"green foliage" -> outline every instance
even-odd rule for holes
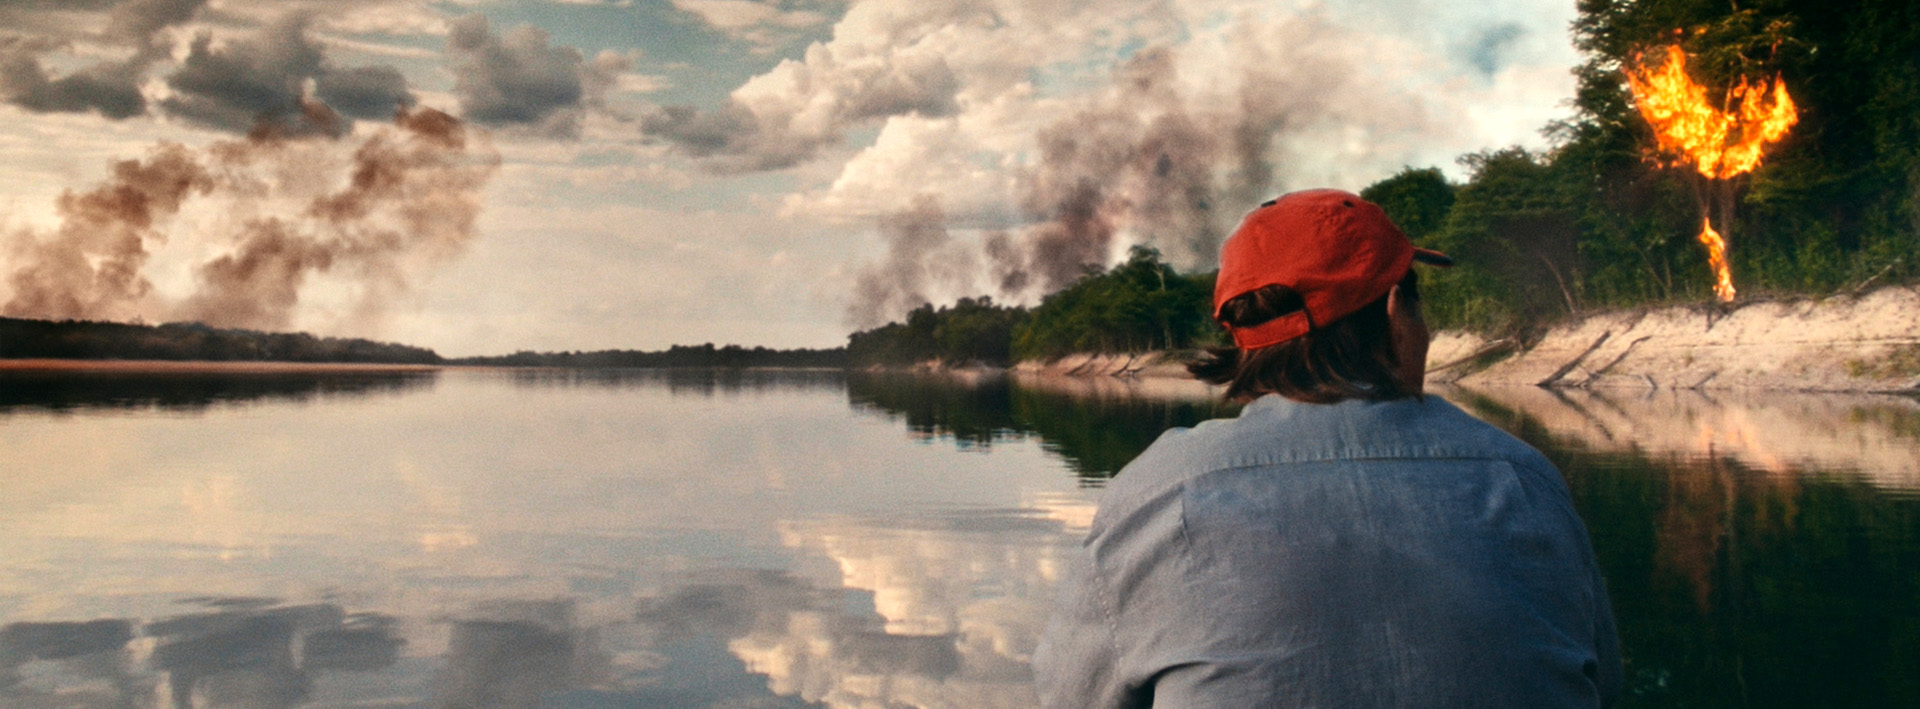
[[[641,368],[731,369],[755,367],[834,368],[846,366],[846,353],[842,348],[777,350],[759,346],[748,348],[737,345],[714,346],[711,342],[696,346],[675,345],[663,351],[613,350],[539,353],[527,351],[501,356],[472,357],[452,360],[451,364],[508,367]]]
[[[430,349],[351,338],[322,338],[304,333],[269,333],[245,330],[216,329],[197,323],[173,323],[155,326],[83,321],[53,321],[0,318],[0,358],[117,359],[141,360],[254,361],[433,364],[441,362],[441,357]]]
[[[1897,0],[1863,0],[1840,7],[1803,0],[1775,0],[1734,4],[1704,0],[1580,0],[1572,34],[1586,61],[1576,69],[1575,115],[1547,128],[1555,147],[1539,154],[1513,148],[1465,156],[1473,177],[1464,185],[1447,187],[1436,171],[1408,169],[1361,191],[1382,205],[1417,241],[1452,253],[1462,265],[1432,275],[1427,293],[1429,318],[1437,326],[1520,332],[1584,309],[1710,298],[1712,277],[1696,236],[1707,213],[1728,242],[1735,282],[1743,293],[1824,293],[1920,278],[1920,24],[1920,4]],[[1688,73],[1717,97],[1738,82],[1783,78],[1799,110],[1800,122],[1752,174],[1711,183],[1685,167],[1666,167],[1651,151],[1653,133],[1634,107],[1621,70],[1636,64],[1640,52],[1676,43],[1689,54]],[[1451,189],[1451,205],[1436,228],[1432,215],[1444,188]]]
[[[1090,273],[1069,287],[1046,297],[1033,311],[1030,319],[1014,330],[1013,353],[1019,359],[1040,359],[1085,352],[1135,352],[1162,349],[1182,349],[1217,340],[1217,329],[1210,317],[1212,276],[1181,276],[1162,260],[1157,250],[1137,245],[1130,250],[1128,260],[1105,272]]]
[[[925,304],[909,312],[905,320],[850,334],[847,354],[854,365],[906,365],[932,361],[953,364],[1007,365],[1018,359],[1049,359],[1073,353],[1122,352],[1189,348],[1217,344],[1223,337],[1209,315],[1214,274],[1181,275],[1162,260],[1159,251],[1143,246],[1132,247],[1127,260],[1106,271],[1091,271],[1074,284],[1046,297],[1031,313],[1025,308],[996,305],[989,297],[965,298],[946,308]]]
[[[859,365],[905,365],[934,360],[949,364],[979,363],[1001,365],[1010,364],[1013,332],[1028,317],[1025,308],[996,305],[989,296],[963,298],[951,306],[936,308],[928,303],[909,312],[904,323],[895,322],[874,329],[852,333],[846,350],[849,362]]]
[[[1704,1],[1616,2],[1583,2],[1575,28],[1576,44],[1590,56],[1580,70],[1582,82],[1620,94],[1618,101],[1582,96],[1578,120],[1595,127],[1614,126],[1634,134],[1634,145],[1648,145],[1647,129],[1626,103],[1616,69],[1640,47],[1676,41],[1693,56],[1688,69],[1716,95],[1741,78],[1783,77],[1798,106],[1800,122],[1783,142],[1771,148],[1761,168],[1751,177],[1737,178],[1730,187],[1743,192],[1734,223],[1722,231],[1731,241],[1736,282],[1782,291],[1829,291],[1869,278],[1920,244],[1920,223],[1915,222],[1920,173],[1920,28],[1920,6],[1904,0],[1867,0],[1838,6],[1801,0],[1730,4]],[[1920,272],[1907,262],[1888,275],[1905,280]]]
[[[1359,193],[1362,197],[1381,206],[1392,221],[1417,243],[1441,229],[1456,200],[1456,187],[1448,182],[1438,168],[1418,169],[1406,166],[1400,173],[1367,187]]]
[[[1517,148],[1466,156],[1463,161],[1474,169],[1473,180],[1461,187],[1443,228],[1433,239],[1434,246],[1456,257],[1460,266],[1433,274],[1433,287],[1422,290],[1436,326],[1498,329],[1517,320],[1534,320],[1578,309],[1580,261],[1576,245],[1578,234],[1574,217],[1552,164],[1539,156]]]

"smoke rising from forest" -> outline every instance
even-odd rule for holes
[[[930,196],[921,196],[911,208],[882,218],[879,225],[880,233],[887,243],[887,260],[861,273],[854,283],[854,307],[862,309],[849,312],[851,319],[861,323],[876,324],[927,301],[934,290],[968,287],[979,260],[949,235],[945,215],[937,200]]]
[[[15,317],[100,320],[193,320],[219,327],[283,330],[293,322],[306,287],[323,275],[351,288],[354,294],[341,319],[349,329],[373,329],[422,271],[458,255],[475,236],[481,191],[499,163],[499,156],[457,118],[431,108],[399,111],[393,123],[341,140],[322,137],[331,131],[257,132],[249,138],[218,142],[197,150],[167,142],[154,147],[145,158],[117,161],[108,178],[88,191],[63,193],[56,205],[60,225],[46,232],[20,231],[6,237],[8,299],[0,312]],[[194,249],[192,292],[179,299],[157,294],[147,269],[158,252],[169,247]],[[178,234],[181,213],[199,204],[218,214],[209,230]],[[336,174],[313,174],[322,166],[337,168]]]
[[[1221,241],[1247,209],[1270,196],[1283,172],[1287,134],[1335,119],[1376,129],[1412,132],[1427,128],[1419,102],[1359,85],[1350,57],[1336,47],[1341,33],[1310,15],[1272,24],[1245,26],[1227,38],[1227,67],[1201,63],[1216,80],[1198,84],[1182,71],[1182,51],[1162,46],[1141,50],[1114,68],[1106,87],[1037,132],[1033,139],[1037,161],[1018,176],[1015,198],[1024,226],[993,231],[966,245],[948,234],[946,222],[922,223],[940,213],[937,198],[923,194],[911,207],[880,219],[887,255],[860,271],[848,311],[849,324],[863,328],[878,325],[935,296],[985,293],[1004,300],[1025,301],[1068,286],[1091,268],[1103,268],[1124,245],[1142,244],[1159,249],[1169,261],[1187,270],[1213,267]],[[904,220],[918,224],[911,239],[894,226]]]

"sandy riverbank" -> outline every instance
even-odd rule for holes
[[[1735,303],[1731,306],[1699,305],[1598,314],[1552,328],[1530,347],[1487,365],[1460,360],[1495,343],[1469,334],[1444,333],[1437,337],[1429,361],[1433,380],[1473,386],[1516,385],[1603,389],[1774,390],[1849,392],[1920,392],[1920,288],[1888,287],[1858,296]]]
[[[1076,354],[1048,362],[1024,361],[1013,365],[1012,371],[1020,373],[1071,376],[1110,376],[1156,378],[1190,378],[1183,361],[1171,353],[1156,350],[1156,352],[1115,354]]]
[[[1738,302],[1728,306],[1705,304],[1595,314],[1554,327],[1529,346],[1458,332],[1437,332],[1429,355],[1430,381],[1471,386],[1537,386],[1598,389],[1767,390],[1908,393],[1920,392],[1920,288],[1886,287],[1862,295]],[[1138,354],[1074,355],[1048,362],[1026,361],[1011,367],[1017,373],[1091,377],[1187,378],[1181,358],[1161,351]]]

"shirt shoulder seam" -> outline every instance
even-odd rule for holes
[[[1217,466],[1208,468],[1194,477],[1215,473],[1252,468],[1275,466],[1304,465],[1328,463],[1397,461],[1478,461],[1501,462],[1517,466],[1521,463],[1510,456],[1496,455],[1482,455],[1458,452],[1443,452],[1432,455],[1410,453],[1406,454],[1350,456],[1317,456],[1294,459],[1283,458],[1239,459]]]

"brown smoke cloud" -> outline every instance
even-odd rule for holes
[[[1185,264],[1212,260],[1220,235],[1212,223],[1215,184],[1214,167],[1220,156],[1219,125],[1207,125],[1190,113],[1175,83],[1174,54],[1163,48],[1142,52],[1116,70],[1112,91],[1099,101],[1042,130],[1038,137],[1041,164],[1022,181],[1022,207],[1037,223],[1026,230],[1022,249],[997,248],[1002,287],[1031,284],[1046,293],[1071,283],[1091,267],[1105,266],[1118,228],[1129,228],[1142,240],[1172,252],[1167,255]]]
[[[8,280],[13,292],[3,311],[9,315],[58,319],[129,319],[137,316],[152,285],[141,272],[149,257],[148,246],[164,243],[166,236],[155,225],[176,213],[188,197],[213,190],[214,177],[186,147],[169,143],[158,145],[147,159],[116,162],[110,178],[97,188],[83,193],[66,192],[55,206],[63,224],[49,238],[34,240],[31,233],[16,235],[17,264]]]
[[[948,232],[945,214],[937,199],[930,195],[919,195],[912,207],[880,218],[879,229],[887,244],[887,255],[883,261],[861,272],[855,282],[855,294],[847,319],[857,327],[866,328],[883,324],[891,317],[929,301],[933,289],[956,290],[970,287],[978,264],[974,254],[955,241]]]
[[[1028,226],[987,234],[976,253],[963,250],[949,238],[944,217],[919,205],[887,219],[939,219],[912,232],[881,226],[889,247],[886,258],[861,271],[848,309],[849,322],[857,327],[872,327],[930,299],[930,286],[943,286],[949,294],[973,288],[977,277],[984,278],[996,297],[1013,301],[1059,290],[1108,261],[1122,228],[1139,240],[1161,248],[1175,263],[1209,265],[1216,257],[1223,230],[1215,223],[1221,190],[1216,169],[1228,156],[1234,121],[1217,113],[1196,116],[1174,84],[1176,65],[1171,51],[1158,48],[1140,53],[1116,70],[1110,92],[1040,131],[1036,138],[1040,161],[1020,179],[1019,198]],[[909,233],[938,234],[939,238],[906,238]],[[1263,154],[1250,162],[1264,165]],[[1255,175],[1264,182],[1271,171]]]
[[[1179,263],[1207,263],[1216,257],[1221,231],[1213,224],[1217,190],[1215,168],[1225,151],[1219,136],[1229,134],[1219,119],[1195,118],[1175,84],[1174,54],[1164,48],[1144,51],[1116,69],[1110,91],[1038,133],[1039,164],[1020,179],[1020,207],[1031,222],[1025,228],[988,234],[976,253],[964,251],[949,238],[944,216],[923,206],[930,198],[922,196],[916,206],[883,220],[882,233],[889,245],[886,258],[860,272],[847,314],[852,326],[871,327],[929,300],[930,286],[944,286],[948,294],[973,288],[976,277],[984,277],[1000,299],[1017,300],[1058,290],[1107,262],[1122,227],[1166,251]],[[916,223],[938,219],[909,233],[887,225],[917,214]],[[904,236],[911,233],[939,234],[937,238]]]
[[[848,313],[853,325],[884,321],[926,301],[929,270],[939,263],[976,263],[970,273],[945,275],[946,297],[985,291],[1003,301],[1027,301],[1067,286],[1092,269],[1105,267],[1125,244],[1142,244],[1159,249],[1168,261],[1186,270],[1214,268],[1222,240],[1245,210],[1275,194],[1287,158],[1284,139],[1306,128],[1334,122],[1412,132],[1421,120],[1416,109],[1377,100],[1386,94],[1356,84],[1354,66],[1336,31],[1317,15],[1272,23],[1244,23],[1229,36],[1222,56],[1205,59],[1209,82],[1182,81],[1180,53],[1166,46],[1144,49],[1114,67],[1106,88],[1082,99],[1078,107],[1035,133],[1036,163],[1017,177],[1016,198],[1026,225],[990,232],[970,246],[974,261],[956,257],[957,245],[934,249],[904,249],[890,235],[888,257],[862,270]]]
[[[1180,89],[1176,53],[1163,47],[1142,51],[1116,69],[1110,91],[1077,112],[1042,130],[1037,137],[1041,161],[1021,182],[1022,207],[1035,222],[1017,237],[991,237],[986,245],[1003,297],[1022,297],[1030,287],[1047,293],[1072,283],[1090,267],[1103,267],[1114,252],[1114,239],[1124,230],[1133,241],[1159,248],[1170,261],[1193,269],[1213,266],[1230,219],[1270,190],[1275,176],[1271,142],[1290,120],[1323,111],[1299,81],[1249,61],[1232,103],[1212,106]],[[1296,56],[1285,63],[1300,74],[1310,74]],[[1320,81],[1337,81],[1338,72],[1316,73]]]
[[[358,139],[291,138],[277,131],[256,131],[249,139],[218,142],[198,151],[174,144],[161,144],[146,159],[117,162],[111,177],[93,190],[63,194],[57,206],[61,226],[44,235],[28,231],[13,236],[7,279],[12,294],[0,311],[15,317],[110,320],[189,319],[220,327],[283,329],[293,322],[305,287],[323,273],[351,286],[357,294],[344,318],[353,330],[372,330],[396,299],[409,292],[412,275],[457,256],[475,235],[480,193],[499,164],[499,156],[456,118],[432,108],[401,110],[391,125],[370,130]],[[157,249],[171,241],[165,226],[195,199],[242,217],[194,240],[213,248],[191,268],[195,290],[177,301],[157,296],[144,269]],[[316,154],[347,151],[342,175],[313,175]],[[283,213],[265,213],[272,204],[296,205]]]

